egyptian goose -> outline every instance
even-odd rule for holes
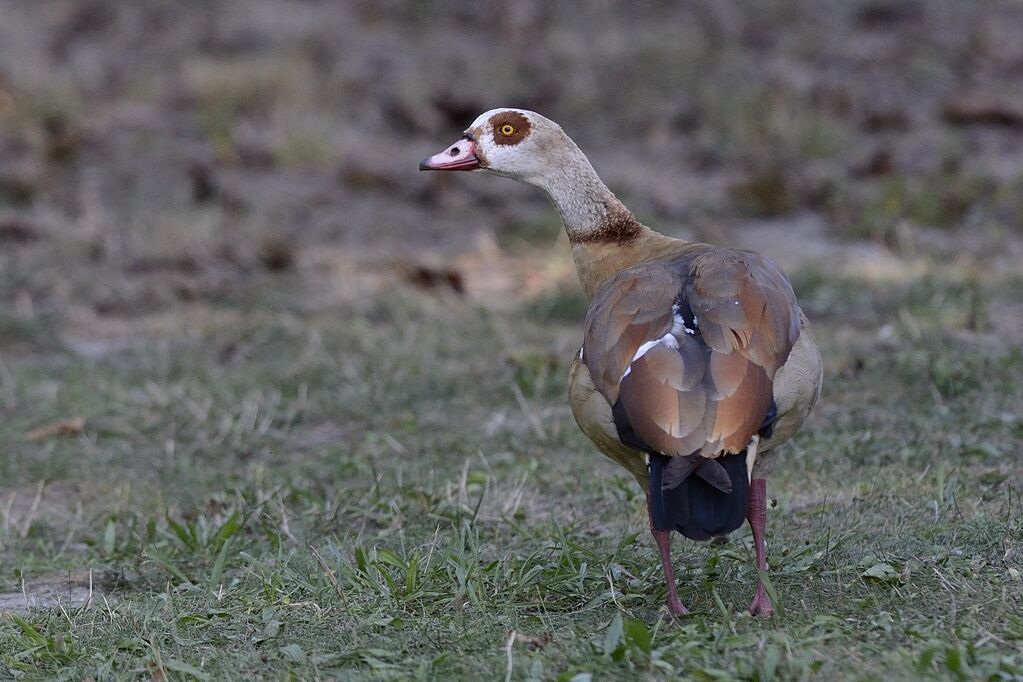
[[[451,147],[422,161],[420,170],[481,170],[515,179],[545,190],[563,221],[588,305],[582,346],[571,367],[569,400],[577,424],[602,453],[630,471],[646,492],[651,531],[659,552],[667,585],[667,606],[674,615],[688,613],[677,596],[670,551],[670,534],[673,529],[696,541],[729,534],[748,520],[752,530],[757,571],[765,572],[766,479],[771,451],[797,431],[817,400],[822,382],[822,364],[808,321],[800,309],[788,279],[774,262],[762,255],[664,236],[642,225],[602,182],[585,155],[556,123],[532,111],[504,108],[482,113]],[[773,606],[760,578],[749,611],[755,615],[772,615]]]

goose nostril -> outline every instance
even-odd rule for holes
[[[452,147],[449,153],[452,156],[456,156],[458,155],[460,151],[458,147],[456,146]]]

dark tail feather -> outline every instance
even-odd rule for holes
[[[724,456],[714,460],[702,459],[698,454],[687,457],[672,457],[650,453],[650,510],[653,527],[658,530],[676,530],[692,540],[705,540],[730,533],[741,526],[746,517],[749,486],[745,452]]]

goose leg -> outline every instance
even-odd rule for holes
[[[767,571],[765,544],[764,540],[766,525],[766,479],[753,479],[751,483],[748,500],[747,517],[753,536],[757,571]],[[773,613],[773,607],[765,589],[763,582],[758,578],[755,595],[749,609],[750,614],[770,617]]]
[[[650,529],[658,549],[667,588],[667,607],[672,614],[679,616],[688,614],[687,610],[678,597],[670,551],[671,530],[655,530],[651,517]],[[647,495],[647,504],[649,513],[649,495]]]

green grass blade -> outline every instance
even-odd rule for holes
[[[145,555],[162,567],[181,582],[191,585],[192,581],[167,557],[154,546],[150,545],[145,548]]]

